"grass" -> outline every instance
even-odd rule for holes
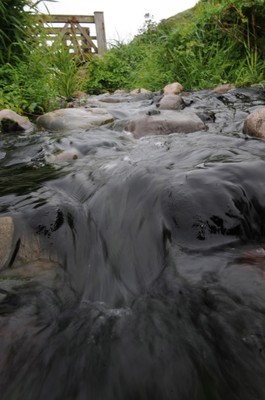
[[[236,86],[254,85],[263,87],[265,79],[265,13],[264,0],[217,0],[199,1],[193,9],[187,10],[157,24],[150,19],[146,19],[137,36],[129,43],[117,42],[101,57],[92,57],[81,67],[61,44],[48,47],[40,30],[37,41],[27,40],[26,32],[19,21],[18,16],[22,16],[23,26],[29,24],[30,13],[25,14],[21,6],[29,0],[15,0],[15,4],[21,4],[19,8],[7,14],[7,0],[1,0],[0,5],[0,38],[0,54],[0,108],[10,108],[20,113],[29,115],[42,113],[58,107],[58,98],[63,98],[66,102],[71,99],[76,91],[85,91],[91,94],[110,92],[120,89],[129,90],[142,87],[154,91],[160,90],[168,83],[178,81],[187,89],[201,89],[213,87],[222,83],[232,83]],[[13,32],[7,41],[3,26],[8,22],[13,28]]]

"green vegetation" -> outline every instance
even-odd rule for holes
[[[10,0],[1,0],[0,3],[0,64],[8,62],[13,62],[15,58],[19,56],[22,57],[23,55],[23,43],[25,42],[27,34],[27,30],[24,28],[30,26],[31,12],[34,11],[36,6],[28,0],[12,0],[12,4]],[[24,10],[28,7],[28,11]]]
[[[76,62],[62,44],[56,44],[52,47],[47,45],[45,39],[36,19],[37,6],[39,1],[34,3],[29,0],[14,0],[11,5],[9,0],[1,0],[0,6],[0,109],[9,108],[19,113],[25,114],[30,116],[54,109],[58,104],[58,99],[62,98],[66,100],[72,97],[78,85],[77,72],[78,68]]]
[[[86,64],[80,67],[62,45],[48,46],[33,19],[37,3],[33,4],[28,0],[14,0],[10,6],[10,0],[1,0],[0,5],[0,108],[10,108],[18,112],[30,115],[44,112],[58,107],[58,98],[71,99],[76,90],[84,90],[91,94],[95,94],[118,89],[128,90],[141,87],[154,91],[159,90],[168,83],[178,81],[187,89],[200,89],[212,87],[222,83],[232,83],[237,86],[256,85],[265,86],[265,0],[202,0],[193,8],[163,21],[158,24],[147,18],[143,27],[135,38],[129,43],[115,42],[103,57],[90,57]],[[34,31],[35,41],[32,35]]]
[[[186,89],[201,89],[214,86],[223,83],[233,83],[237,86],[265,83],[265,0],[210,0],[208,1],[201,1],[192,9],[188,10],[158,24],[154,24],[151,20],[147,20],[144,28],[134,40],[127,45],[119,44],[112,49],[103,59],[96,60],[89,68],[90,78],[87,83],[87,89],[93,91],[99,89],[114,90],[120,87],[127,88],[143,87],[152,90],[158,90],[166,84],[175,81],[181,82]],[[107,70],[107,76],[103,72]]]

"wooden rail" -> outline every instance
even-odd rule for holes
[[[40,17],[40,23],[42,24],[46,38],[49,43],[60,41],[68,47],[70,52],[74,53],[81,61],[85,60],[87,53],[102,55],[107,49],[103,12],[94,12],[94,15],[54,15],[42,14]],[[90,32],[91,23],[95,32],[93,36]]]

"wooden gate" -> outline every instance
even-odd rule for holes
[[[102,55],[107,49],[103,12],[94,12],[94,15],[87,16],[83,15],[76,16],[66,15],[41,15],[41,21],[47,42],[52,43],[60,41],[66,45],[69,49],[69,51],[82,61],[86,60],[88,53]],[[94,32],[90,33],[94,28]]]

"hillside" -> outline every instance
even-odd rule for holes
[[[197,3],[195,6],[182,12],[178,13],[175,15],[161,21],[163,23],[167,23],[173,25],[181,26],[185,26],[188,23],[193,22],[196,20],[196,16],[195,13],[198,8]]]

